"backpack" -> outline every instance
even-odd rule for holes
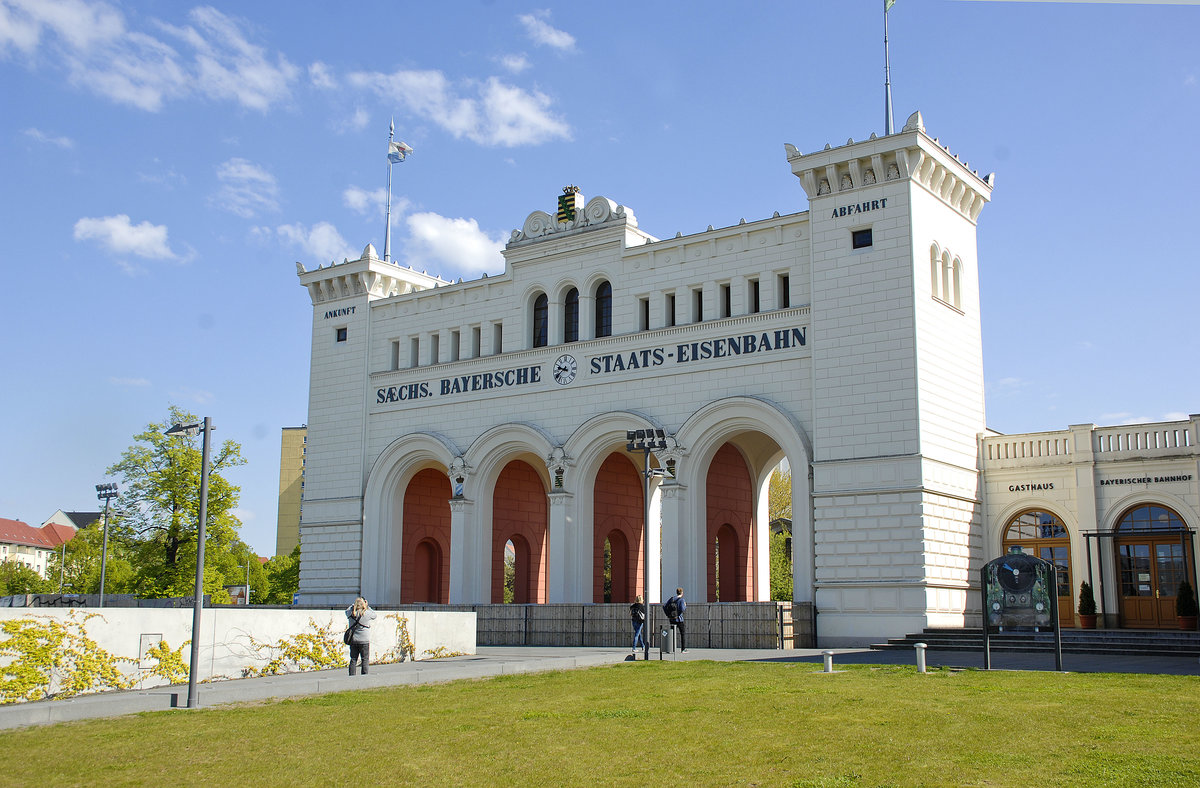
[[[640,624],[645,620],[645,613],[643,608],[636,603],[631,606],[631,616],[634,621]]]
[[[679,612],[677,598],[673,596],[667,600],[663,607],[664,612],[668,619],[673,622],[677,619]]]

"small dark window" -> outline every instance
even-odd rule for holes
[[[676,326],[676,297],[674,293],[666,295],[666,326]]]
[[[336,342],[343,342],[347,341],[347,327],[341,327],[336,329]]]
[[[567,292],[564,308],[564,342],[574,342],[578,340],[579,332],[579,293],[576,288],[572,288]]]
[[[728,284],[723,284],[720,286],[721,304],[721,312],[720,317],[725,318],[730,317],[732,313],[731,308],[731,286]]]
[[[640,301],[640,307],[639,330],[645,331],[649,329],[649,317],[650,309],[649,298],[642,298]]]
[[[605,280],[596,288],[595,303],[595,335],[597,338],[612,336],[612,285]]]
[[[542,347],[548,345],[548,298],[545,294],[541,294],[535,299],[533,313],[533,347]]]
[[[760,296],[761,291],[759,280],[755,279],[749,281],[749,302],[749,313],[757,313],[761,311]]]
[[[702,289],[693,290],[695,322],[701,322],[704,320],[703,313],[703,293]]]
[[[873,238],[872,229],[868,229],[852,231],[852,249],[858,249],[870,247],[873,245]]]
[[[779,308],[790,308],[790,277],[786,274],[780,274],[778,281],[778,296]]]

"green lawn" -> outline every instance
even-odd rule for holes
[[[334,694],[275,703],[165,712],[0,733],[3,785],[627,785],[931,786],[1200,785],[1200,677],[1032,672],[935,671],[923,676],[908,667],[853,666],[838,674],[821,674],[819,665],[794,663],[651,662],[582,670]]]

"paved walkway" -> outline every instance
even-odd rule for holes
[[[342,669],[215,682],[198,687],[198,699],[201,707],[378,687],[441,682],[509,674],[581,668],[630,661],[629,651],[614,648],[480,647],[476,655],[425,661],[372,666],[369,675],[351,677]],[[34,702],[0,707],[0,729],[187,707],[187,686],[177,685],[146,690],[103,693],[62,700]],[[1200,661],[1191,657],[1154,657],[1063,654],[1063,668],[1067,671],[1200,675]],[[822,666],[822,649],[772,650],[692,649],[685,653],[664,655],[664,659],[689,660],[806,662]],[[914,653],[860,649],[835,649],[835,666],[849,664],[915,664]],[[992,653],[993,669],[1028,670],[1054,670],[1054,659],[1051,653]],[[982,653],[928,650],[928,666],[982,668]],[[652,659],[658,659],[658,651],[651,651]]]

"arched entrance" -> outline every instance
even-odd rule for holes
[[[451,514],[448,502],[452,494],[448,477],[439,470],[427,468],[418,472],[409,482],[405,490],[403,502],[403,526],[400,599],[401,603],[431,602],[444,604],[449,602],[449,555]]]
[[[492,603],[504,602],[505,544],[511,540],[516,553],[516,571],[514,589],[514,601],[518,603],[546,603],[548,508],[546,493],[542,479],[530,465],[520,460],[513,460],[506,465],[497,479],[493,494],[492,557]]]
[[[755,562],[753,558],[754,491],[747,463],[737,448],[732,443],[724,443],[716,453],[709,467],[706,480],[706,515],[707,572],[708,602],[718,601],[717,551],[720,547],[720,590],[719,601],[754,601],[754,583]]]
[[[609,544],[610,602],[631,602],[642,584],[642,522],[644,515],[644,497],[642,480],[639,473],[627,456],[613,452],[605,460],[597,473],[594,486],[593,523],[593,602],[605,602],[604,576],[605,542]]]
[[[1122,626],[1133,628],[1177,628],[1175,605],[1178,586],[1183,580],[1192,578],[1191,531],[1177,513],[1168,507],[1156,504],[1143,504],[1128,509],[1119,519],[1116,526],[1115,546]]]
[[[1059,626],[1064,627],[1074,627],[1073,582],[1071,572],[1069,534],[1064,524],[1053,514],[1045,511],[1032,509],[1021,512],[1009,520],[1004,533],[1003,552],[1008,553],[1013,546],[1025,553],[1053,563],[1057,571]]]

